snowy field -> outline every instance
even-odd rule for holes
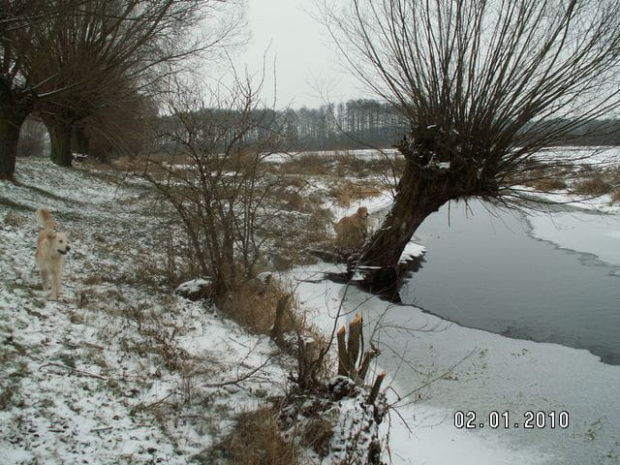
[[[271,163],[281,163],[289,161],[297,156],[311,153],[320,157],[338,157],[351,156],[365,160],[385,158],[386,156],[391,157],[395,157],[400,156],[398,150],[391,148],[389,149],[384,149],[380,152],[374,149],[359,149],[336,151],[320,151],[304,152],[282,153],[274,153],[265,158],[265,160]]]
[[[3,341],[0,411],[0,452],[3,464],[144,463],[182,463],[212,445],[230,426],[236,413],[259,406],[285,391],[292,361],[281,357],[268,338],[254,336],[219,315],[217,310],[164,292],[157,282],[144,284],[157,235],[155,206],[149,209],[149,190],[136,179],[120,185],[103,173],[95,176],[80,169],[67,171],[33,158],[17,163],[21,187],[0,182],[0,335]],[[620,464],[620,367],[603,364],[588,352],[555,345],[513,339],[449,323],[412,307],[394,306],[354,288],[324,280],[325,272],[341,271],[339,266],[320,263],[285,272],[280,278],[295,287],[299,301],[325,332],[361,311],[382,348],[376,371],[385,370],[390,380],[386,393],[395,408],[383,426],[390,446],[384,460],[399,465]],[[72,248],[63,302],[46,302],[33,263],[35,233],[34,210],[42,204],[57,213],[58,222],[71,232]],[[604,222],[582,223],[540,215],[530,219],[534,236],[567,248],[592,253],[611,264],[620,265],[620,231]],[[511,428],[456,429],[453,418],[458,411],[477,413],[476,423],[487,422],[491,411],[511,412]],[[570,412],[569,428],[523,430],[524,414],[528,411]],[[620,211],[605,197],[594,200],[570,199],[576,207],[618,216]],[[373,213],[386,209],[392,199],[387,195],[363,202]],[[359,203],[334,210],[335,218],[356,210]],[[412,243],[407,252],[413,255],[423,253],[424,248]],[[409,341],[398,349],[392,341]]]
[[[66,170],[39,159],[20,160],[17,170],[21,186],[0,182],[0,336],[4,345],[1,359],[0,460],[1,464],[149,464],[153,463],[186,464],[225,433],[238,413],[263,405],[269,397],[283,394],[292,361],[284,359],[269,338],[255,336],[219,315],[215,309],[180,298],[149,279],[149,268],[158,257],[154,250],[157,225],[152,193],[136,180],[120,185],[104,174],[97,176],[80,169]],[[34,267],[35,231],[34,210],[42,204],[54,212],[56,221],[68,231],[72,248],[66,268],[63,301],[49,302],[39,287],[39,277]]]

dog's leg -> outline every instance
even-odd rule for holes
[[[60,262],[54,266],[52,274],[52,292],[50,296],[51,299],[56,300],[58,299],[60,293],[61,279],[61,275]]]
[[[48,289],[49,287],[49,274],[47,270],[42,269],[40,270],[42,285],[42,290],[44,291]]]

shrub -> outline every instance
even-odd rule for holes
[[[335,198],[339,205],[346,207],[350,205],[352,201],[376,196],[381,193],[381,189],[373,182],[354,182],[345,180],[334,186],[330,189],[329,194],[331,197]]]
[[[608,193],[612,190],[612,186],[601,178],[599,177],[594,177],[585,180],[576,184],[574,191],[575,193],[580,195],[595,196],[599,196],[604,195]]]
[[[563,180],[559,179],[549,178],[540,179],[532,183],[532,187],[534,187],[537,191],[546,192],[554,190],[558,190],[565,189],[567,186]]]
[[[315,176],[322,176],[331,174],[334,157],[327,155],[322,155],[310,152],[312,153],[299,154],[295,155],[289,160],[282,164],[280,168],[282,172],[290,174],[294,173]]]
[[[295,444],[285,441],[282,435],[276,416],[271,408],[265,407],[254,411],[244,412],[240,414],[234,429],[224,441],[216,447],[215,453],[224,456],[230,465],[293,465],[297,464]],[[204,457],[211,461],[203,463],[213,463],[213,457]]]
[[[270,330],[274,323],[278,301],[287,294],[279,283],[271,278],[266,281],[245,279],[236,285],[236,291],[228,295],[227,299],[221,304],[221,310],[240,324],[254,332],[262,334],[269,334]],[[286,309],[282,328],[284,332],[296,330],[298,326],[293,308],[294,302],[291,298]]]

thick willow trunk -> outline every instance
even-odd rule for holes
[[[60,119],[56,120],[46,122],[50,134],[51,148],[50,158],[54,164],[64,167],[71,167],[72,163],[72,155],[71,146],[73,130],[73,125],[68,119]]]
[[[15,171],[18,145],[21,128],[26,116],[8,116],[5,111],[0,110],[0,180],[4,180],[15,181],[14,175]]]
[[[374,234],[363,252],[359,261],[360,268],[366,276],[366,283],[374,292],[381,293],[393,290],[399,279],[400,269],[399,262],[403,251],[417,229],[429,215],[436,211],[444,204],[450,200],[458,197],[459,192],[455,189],[450,175],[447,170],[435,169],[424,169],[409,161],[400,181],[394,203],[381,228]]]
[[[0,81],[0,180],[6,180],[15,181],[15,171],[19,138],[24,121],[31,111],[32,105],[28,96],[20,95],[16,95],[6,86]]]
[[[73,141],[72,145],[76,152],[82,155],[90,155],[90,139],[82,125],[76,125],[73,132]]]

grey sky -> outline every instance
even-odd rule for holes
[[[303,106],[317,107],[324,103],[325,98],[332,103],[362,96],[362,91],[356,80],[339,66],[337,57],[329,45],[329,39],[324,29],[307,11],[312,2],[307,0],[248,0],[247,16],[251,37],[246,51],[238,57],[238,64],[247,63],[250,72],[261,70],[264,53],[267,49],[267,61],[271,70],[274,58],[277,82],[277,107],[290,106],[295,109]],[[273,96],[273,83],[271,78],[265,88],[265,94],[270,100]],[[328,93],[323,98],[320,93]]]

